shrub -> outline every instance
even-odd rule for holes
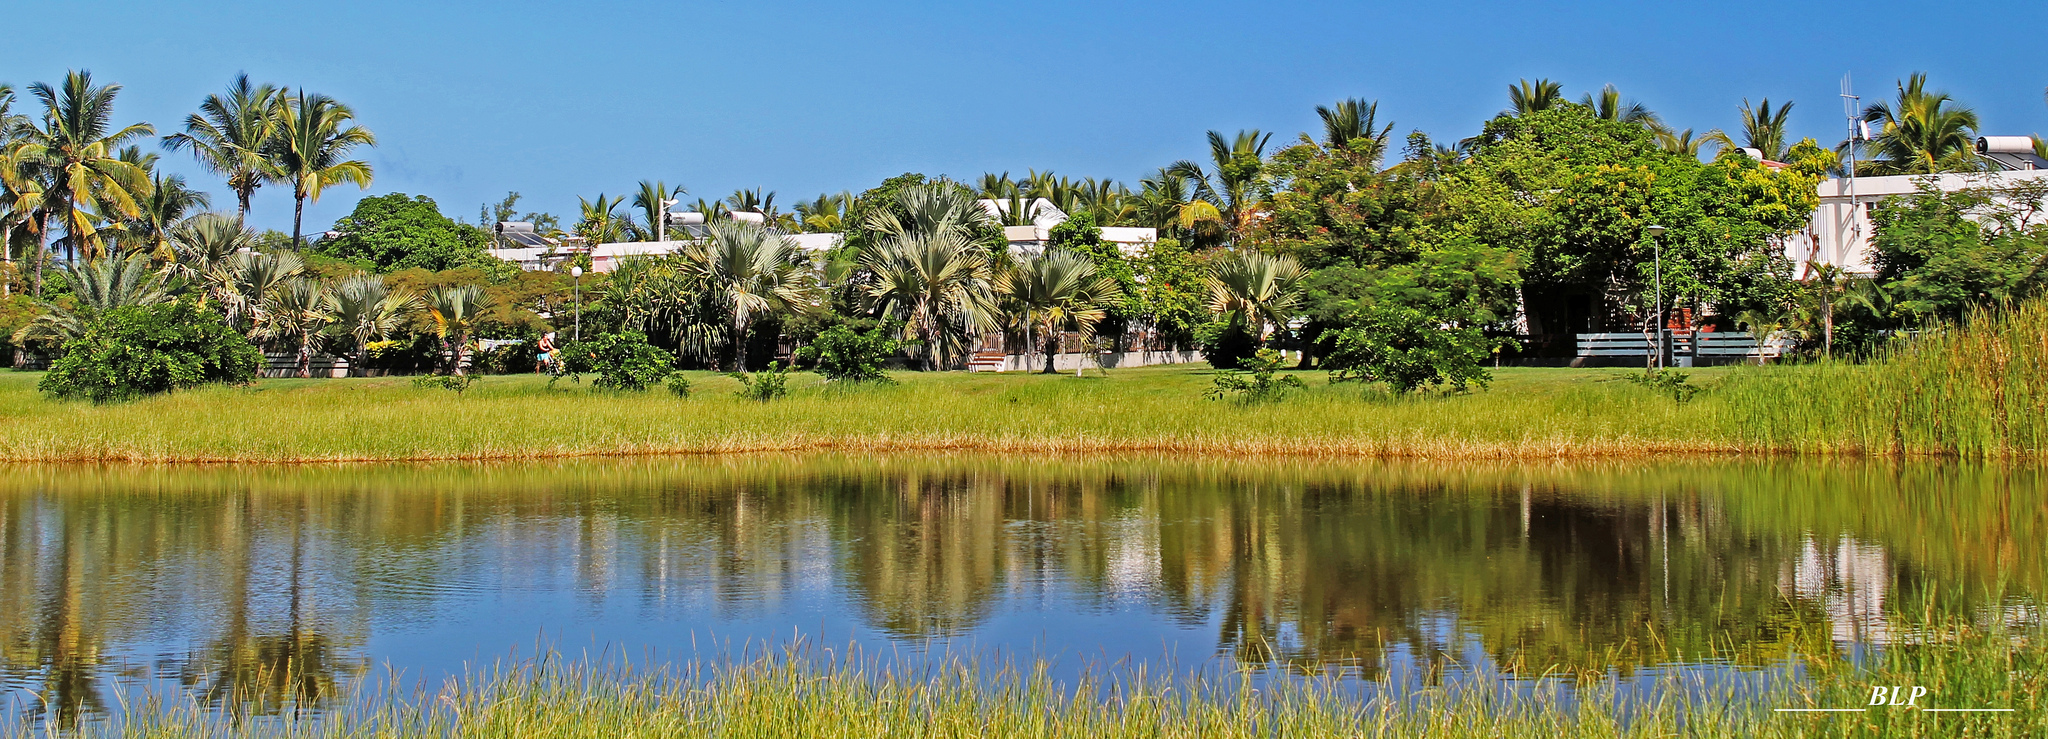
[[[841,323],[819,333],[815,339],[797,352],[796,359],[815,363],[813,369],[830,380],[890,382],[882,369],[883,361],[895,353],[900,343],[893,337],[900,329],[896,324],[874,324],[863,330]]]
[[[680,371],[669,375],[666,381],[666,386],[672,394],[679,398],[687,399],[691,392],[691,383]]]
[[[254,378],[263,362],[263,354],[241,335],[228,327],[220,316],[184,301],[163,304],[117,308],[87,320],[82,331],[63,345],[63,355],[39,383],[39,389],[61,399],[85,398],[100,403],[129,399],[212,383],[247,384]]]
[[[1275,373],[1283,361],[1281,353],[1273,349],[1262,349],[1246,362],[1249,371],[1226,371],[1218,375],[1207,395],[1211,399],[1222,399],[1233,394],[1243,403],[1256,403],[1280,400],[1288,388],[1305,388],[1305,384],[1298,377],[1290,375],[1276,377]]]
[[[735,393],[738,397],[764,402],[786,395],[787,368],[778,362],[771,362],[766,370],[753,373],[731,373],[732,377],[740,381],[742,388]]]
[[[563,360],[560,373],[575,375],[588,371],[598,375],[592,386],[602,389],[625,391],[643,391],[671,375],[675,368],[674,355],[650,344],[644,334],[638,331],[603,335],[581,342],[570,342],[560,347]]]
[[[1667,369],[1658,369],[1624,375],[1630,382],[1650,388],[1658,392],[1670,394],[1677,403],[1685,403],[1692,399],[1702,388],[1689,383],[1689,374]]]
[[[413,381],[414,387],[427,388],[438,388],[454,391],[459,395],[464,393],[475,381],[476,375],[430,375],[417,376]]]
[[[1216,369],[1233,370],[1247,366],[1247,362],[1259,351],[1261,341],[1239,317],[1213,321],[1196,328],[1196,338],[1205,359]]]
[[[1403,306],[1378,306],[1365,311],[1360,324],[1326,332],[1323,339],[1333,342],[1333,350],[1323,358],[1323,367],[1332,371],[1332,382],[1357,379],[1381,381],[1402,392],[1448,384],[1461,393],[1473,382],[1483,387],[1492,379],[1483,362],[1506,340],[1486,336],[1483,330],[1475,327],[1444,327],[1419,310]]]

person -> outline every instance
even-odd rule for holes
[[[548,369],[551,363],[557,360],[556,355],[558,351],[555,342],[555,333],[547,332],[539,339],[536,370],[536,374],[544,372]]]

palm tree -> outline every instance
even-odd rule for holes
[[[311,358],[325,342],[324,329],[336,319],[330,290],[323,281],[305,278],[292,278],[264,297],[256,329],[261,338],[273,341],[283,340],[296,345],[295,377],[309,378]]]
[[[1055,251],[1038,257],[1025,259],[1003,275],[997,290],[1019,305],[1021,322],[1041,338],[1045,361],[1044,373],[1052,374],[1061,331],[1072,329],[1087,336],[1107,314],[1106,308],[1116,299],[1119,289],[1114,280],[1098,273],[1094,262],[1087,257],[1063,251]]]
[[[1925,73],[1914,73],[1898,84],[1896,103],[1877,102],[1864,109],[1863,120],[1882,126],[1869,143],[1869,150],[1876,155],[1875,161],[1858,163],[1859,170],[1875,175],[1917,174],[1980,170],[1983,165],[1975,150],[1975,131],[1980,125],[1975,111],[1959,105],[1951,106],[1953,99],[1946,93],[1927,91]]]
[[[1549,109],[1565,102],[1561,83],[1551,81],[1547,79],[1539,79],[1532,82],[1523,78],[1518,84],[1509,86],[1510,108],[1498,114],[1502,116],[1518,117]]]
[[[268,151],[276,165],[275,178],[292,183],[295,202],[293,242],[295,249],[302,244],[303,207],[309,200],[316,203],[325,188],[345,182],[351,182],[366,190],[371,184],[374,172],[367,162],[345,158],[358,146],[373,146],[377,143],[371,131],[353,123],[354,116],[351,108],[325,95],[301,92],[278,107],[277,131]]]
[[[125,258],[107,257],[92,261],[82,267],[68,268],[74,300],[67,304],[38,301],[44,312],[15,333],[12,339],[17,345],[28,340],[41,339],[59,343],[78,335],[89,318],[121,307],[146,306],[168,302],[174,298],[167,288],[165,276],[153,268],[147,255],[133,255]]]
[[[1753,107],[1745,97],[1740,111],[1744,139],[1739,145],[1725,132],[1710,133],[1706,138],[1721,146],[1729,148],[1742,147],[1755,149],[1761,152],[1764,159],[1783,162],[1789,158],[1788,126],[1787,119],[1795,103],[1787,102],[1774,110],[1767,97]]]
[[[843,191],[837,194],[820,194],[816,200],[807,203],[801,202],[794,206],[805,231],[813,233],[836,233],[844,230],[846,213],[850,208],[853,195],[849,192]]]
[[[245,252],[234,253],[223,267],[208,273],[212,291],[220,298],[227,321],[232,326],[242,326],[246,317],[250,335],[259,335],[260,326],[267,320],[268,300],[271,295],[304,272],[304,263],[298,253],[287,251],[264,254]]]
[[[60,90],[40,81],[29,88],[46,108],[41,126],[29,125],[19,145],[19,154],[29,165],[47,170],[45,201],[65,229],[74,261],[81,249],[90,260],[103,246],[95,222],[101,216],[132,218],[139,214],[138,198],[147,196],[151,185],[146,169],[118,156],[122,147],[133,139],[155,133],[148,123],[139,123],[116,129],[111,126],[112,105],[121,88],[118,84],[93,87],[89,71],[68,72]]]
[[[252,248],[255,242],[255,234],[244,226],[241,218],[227,214],[208,212],[186,218],[169,228],[166,234],[174,256],[166,271],[189,280],[205,282],[218,270],[224,269],[235,255]],[[209,293],[209,297],[217,297],[217,293]],[[231,284],[224,279],[221,284]]]
[[[349,335],[354,341],[350,366],[352,375],[366,371],[367,345],[374,338],[383,338],[399,328],[409,316],[423,305],[423,300],[415,293],[404,288],[392,289],[380,275],[362,275],[342,280],[329,294],[329,309],[334,317],[334,327]]]
[[[797,244],[756,224],[727,220],[710,223],[708,242],[696,244],[684,252],[685,271],[691,274],[730,318],[736,371],[747,371],[748,330],[762,313],[801,313],[809,308],[808,266]]]
[[[14,95],[12,88],[0,83],[0,210],[0,246],[0,263],[14,264],[14,243],[23,243],[23,258],[35,261],[31,293],[41,295],[46,230],[49,216],[46,197],[47,169],[39,158],[28,156],[20,145],[29,128],[27,116],[11,112]],[[34,244],[33,256],[25,251],[28,244]],[[6,287],[0,287],[0,295],[6,294]]]
[[[642,180],[638,184],[638,191],[634,196],[632,206],[641,209],[647,225],[647,236],[652,240],[661,240],[665,235],[666,224],[661,222],[667,207],[664,203],[686,193],[686,189],[680,184],[671,188],[661,181]]]
[[[1018,183],[1010,177],[1009,172],[1005,171],[1001,174],[987,173],[982,174],[976,192],[980,198],[1000,200],[1007,199],[1013,196],[1019,191],[1020,187]]]
[[[1248,328],[1262,323],[1284,326],[1301,298],[1302,281],[1306,273],[1294,259],[1284,256],[1271,256],[1250,250],[1230,250],[1219,255],[1210,263],[1210,311],[1231,320],[1242,320]],[[1265,332],[1261,330],[1256,333],[1262,338]]]
[[[996,327],[991,253],[973,240],[977,230],[991,224],[989,215],[971,194],[946,182],[905,187],[896,194],[897,208],[877,209],[863,226],[883,236],[876,245],[859,254],[859,264],[873,277],[864,285],[866,305],[872,313],[898,318],[921,343],[928,369],[937,369],[964,351],[968,340]]]
[[[1390,121],[1385,127],[1376,129],[1376,101],[1363,101],[1355,98],[1340,101],[1332,107],[1318,106],[1316,110],[1323,123],[1325,132],[1323,144],[1330,149],[1345,149],[1354,139],[1369,138],[1375,143],[1374,151],[1383,152],[1393,125]]]
[[[1222,214],[1214,204],[1194,196],[1195,184],[1186,174],[1169,167],[1160,169],[1153,177],[1141,179],[1141,189],[1137,196],[1139,211],[1139,222],[1165,232],[1177,229],[1183,236],[1192,237],[1198,227],[1205,225],[1219,230],[1223,225]]]
[[[627,227],[626,220],[619,217],[615,212],[625,201],[624,197],[609,199],[600,192],[595,201],[584,199],[579,196],[581,216],[575,230],[578,236],[583,237],[588,245],[593,246],[604,243],[614,243],[623,240]]]
[[[272,143],[279,130],[281,108],[287,97],[272,85],[252,85],[246,74],[240,74],[229,85],[225,95],[210,95],[200,104],[200,112],[187,116],[184,132],[167,135],[162,143],[169,150],[189,150],[202,166],[224,177],[237,198],[240,215],[246,219],[252,195],[265,181],[283,179],[272,156]]]
[[[1214,173],[1205,172],[1201,166],[1185,159],[1169,167],[1195,183],[1195,197],[1209,202],[1215,206],[1227,231],[1233,235],[1239,234],[1248,224],[1250,215],[1263,197],[1263,151],[1271,135],[1253,129],[1239,131],[1233,139],[1227,140],[1219,132],[1212,130],[1207,133]]]
[[[1719,130],[1710,131],[1705,135],[1695,138],[1692,129],[1688,128],[1681,132],[1675,132],[1668,130],[1661,130],[1656,133],[1656,139],[1660,148],[1667,152],[1697,158],[1703,146],[1720,141],[1725,135]]]
[[[138,202],[139,212],[136,217],[128,219],[125,225],[126,239],[136,250],[148,253],[160,261],[173,261],[176,254],[169,235],[170,230],[190,212],[210,207],[210,198],[205,192],[188,189],[184,177],[173,174],[153,173],[151,177],[152,186],[150,194]]]
[[[1624,101],[1616,88],[1611,84],[1603,87],[1598,96],[1588,93],[1582,97],[1580,104],[1592,110],[1595,116],[1600,119],[1641,125],[1653,131],[1661,131],[1663,127],[1657,115],[1639,102]]]
[[[437,336],[441,338],[449,363],[447,373],[458,376],[464,376],[471,334],[478,322],[494,303],[481,286],[463,285],[437,288],[426,295],[425,306],[434,321]]]

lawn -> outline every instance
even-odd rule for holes
[[[895,373],[893,384],[832,384],[811,373],[792,373],[788,397],[765,403],[735,398],[736,380],[713,373],[689,373],[694,392],[684,399],[663,390],[620,394],[532,375],[482,377],[465,393],[413,386],[409,378],[271,379],[245,387],[215,387],[107,406],[49,400],[35,391],[36,373],[0,372],[0,459],[20,461],[312,461],[484,459],[783,450],[966,450],[1052,452],[1134,451],[1454,458],[1537,458],[1758,451],[1768,447],[1725,432],[1723,401],[1711,390],[1733,376],[1772,371],[1743,368],[1696,369],[1692,381],[1710,390],[1689,404],[1621,379],[1630,369],[1502,368],[1489,388],[1463,394],[1392,398],[1355,383],[1331,384],[1321,372],[1298,372],[1308,387],[1279,402],[1254,405],[1206,399],[1215,372],[1198,364],[1123,369],[1090,374]]]

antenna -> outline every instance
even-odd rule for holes
[[[1859,107],[1860,99],[1853,91],[1851,74],[1846,73],[1842,79],[1840,96],[1843,100],[1848,130],[1846,145],[1846,161],[1847,187],[1850,200],[1846,228],[1841,230],[1849,237],[1839,242],[1845,249],[1852,244],[1860,244],[1860,202],[1856,193],[1856,163],[1861,119]],[[1845,254],[1834,254],[1834,262],[1839,264]]]

